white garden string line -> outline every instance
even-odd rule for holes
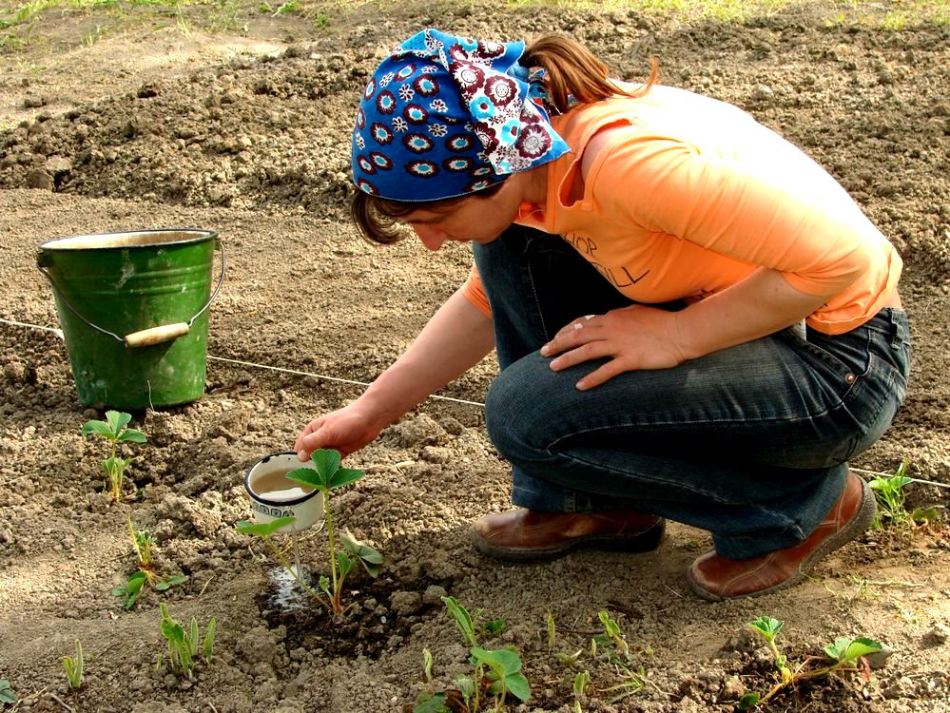
[[[246,361],[208,355],[208,360],[217,361],[296,375],[311,377],[334,382],[366,387],[370,386],[370,383],[330,376],[254,363]],[[429,398],[476,406],[484,408],[484,404],[479,402],[438,395],[431,395]]]
[[[209,354],[207,358],[211,360],[284,373],[301,376],[305,376],[338,383],[368,387],[369,383],[337,377],[278,367],[240,360],[214,356]],[[63,333],[61,329],[38,325],[0,318],[0,323],[51,332],[63,339]],[[480,402],[438,395],[432,395],[428,398],[475,406],[483,408],[484,404]]]
[[[259,364],[252,362],[208,355],[208,360],[217,361],[295,375],[311,377],[334,382],[367,387],[369,383],[337,377]],[[0,318],[0,323],[52,332],[62,339],[63,335],[60,329],[37,325]],[[484,403],[468,400],[436,395],[429,396],[429,398],[476,406],[484,408]],[[913,482],[920,483],[926,485],[950,489],[950,484],[929,481],[913,478],[909,478]],[[888,474],[854,467],[850,467],[853,471],[867,475],[888,477]]]

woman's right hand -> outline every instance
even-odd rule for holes
[[[360,449],[375,439],[385,424],[380,424],[365,407],[357,401],[342,408],[311,420],[296,438],[294,449],[302,462],[308,460],[313,451],[324,447],[337,449],[343,457]]]

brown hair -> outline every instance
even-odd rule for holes
[[[636,97],[645,95],[658,79],[658,62],[654,57],[651,61],[651,70],[647,81],[634,91],[627,91],[608,79],[608,68],[585,47],[573,39],[555,35],[545,35],[530,44],[519,61],[526,67],[541,67],[545,70],[550,109],[557,114],[567,113],[574,105],[574,100],[582,104],[593,103],[617,95]],[[370,195],[360,190],[355,191],[351,204],[351,215],[365,238],[372,242],[391,245],[407,235],[393,221],[418,209],[434,211],[448,209],[458,201],[472,196],[489,197],[501,187],[502,183],[497,184],[472,194],[433,201],[407,202],[389,200]]]

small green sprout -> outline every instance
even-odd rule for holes
[[[318,490],[323,498],[325,527],[327,534],[331,578],[321,577],[320,587],[327,596],[333,613],[339,616],[346,611],[342,603],[343,582],[357,560],[361,562],[372,577],[382,563],[382,556],[375,550],[348,537],[342,538],[343,551],[337,552],[330,502],[330,492],[353,483],[365,476],[363,470],[340,468],[341,454],[335,449],[317,449],[310,454],[314,468],[300,468],[287,473],[287,478]]]
[[[604,693],[615,694],[607,700],[611,704],[617,703],[632,695],[637,694],[645,688],[646,676],[645,669],[641,666],[637,671],[632,668],[632,656],[624,634],[620,626],[610,615],[608,611],[603,610],[598,613],[598,618],[603,628],[603,633],[592,638],[590,649],[591,656],[596,659],[600,647],[604,648],[603,658],[614,667],[615,672],[619,677],[619,683],[604,689]]]
[[[127,582],[114,588],[111,593],[115,596],[125,598],[124,608],[128,610],[134,608],[143,589],[146,584],[161,592],[188,581],[188,577],[181,574],[162,579],[157,576],[153,559],[155,540],[152,534],[144,530],[137,530],[129,517],[127,521],[130,540],[138,562],[138,569],[128,577]]]
[[[630,655],[629,648],[622,631],[619,625],[611,617],[608,611],[604,610],[598,612],[598,617],[603,627],[605,639],[597,643],[603,643],[607,641],[612,643],[617,654],[621,655],[625,659],[629,659]]]
[[[62,660],[70,690],[77,690],[81,688],[83,683],[84,663],[83,652],[81,643],[78,639],[75,641],[76,649],[76,654],[74,657],[66,656]]]
[[[423,647],[423,669],[427,684],[432,684],[433,674],[432,676],[433,662],[433,657],[431,652],[427,647]]]
[[[781,653],[776,644],[775,640],[785,623],[768,616],[761,616],[749,623],[750,628],[764,638],[772,654],[775,665],[780,674],[782,682],[786,682],[790,681],[792,674],[790,670],[787,666],[787,660],[785,655]]]
[[[0,702],[3,706],[15,704],[17,700],[17,698],[8,680],[4,679],[0,679]]]
[[[773,656],[781,679],[764,695],[754,692],[745,693],[740,699],[736,707],[741,710],[750,710],[765,703],[787,687],[796,685],[800,681],[857,670],[855,667],[863,657],[882,650],[882,644],[868,638],[837,638],[833,644],[826,645],[823,650],[825,654],[833,663],[815,668],[806,668],[814,661],[821,657],[808,657],[792,671],[787,664],[787,658],[778,649],[775,640],[784,623],[767,616],[760,616],[749,624],[750,628],[765,639]]]
[[[192,617],[189,629],[186,633],[182,625],[170,616],[166,605],[163,601],[159,606],[162,618],[160,624],[162,636],[166,639],[168,662],[173,672],[186,675],[192,681],[194,677],[193,672],[199,651],[199,647],[205,663],[210,664],[212,659],[214,642],[216,631],[216,618],[210,618],[203,639],[201,637],[198,623],[196,617]]]
[[[906,475],[909,465],[907,461],[903,461],[893,475],[879,474],[868,483],[873,490],[879,507],[872,524],[875,529],[880,529],[887,525],[897,528],[911,528],[917,525],[938,521],[940,517],[937,507],[918,507],[908,511],[906,507],[904,488],[914,481]]]
[[[574,698],[572,709],[572,713],[583,713],[581,702],[591,684],[591,676],[589,671],[585,670],[576,674],[573,681],[572,690]]]
[[[556,648],[557,638],[556,633],[557,633],[555,620],[553,614],[549,611],[545,617],[545,621],[547,636],[547,645],[548,649],[552,650]]]
[[[139,430],[126,428],[132,417],[129,413],[110,411],[106,412],[106,421],[94,420],[87,421],[82,428],[82,435],[87,437],[91,435],[105,438],[111,445],[110,456],[102,461],[102,467],[107,477],[108,490],[114,503],[122,500],[125,480],[125,473],[132,460],[119,457],[117,453],[118,444],[127,442],[134,443],[143,443],[147,440],[145,434]]]

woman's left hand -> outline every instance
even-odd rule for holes
[[[623,372],[644,369],[662,369],[676,366],[687,360],[679,342],[677,313],[641,305],[634,305],[599,315],[590,315],[574,320],[559,331],[540,351],[542,356],[555,357],[550,364],[553,370],[560,371],[590,360],[606,358],[607,362],[580,380],[576,385],[579,390],[594,388]]]

